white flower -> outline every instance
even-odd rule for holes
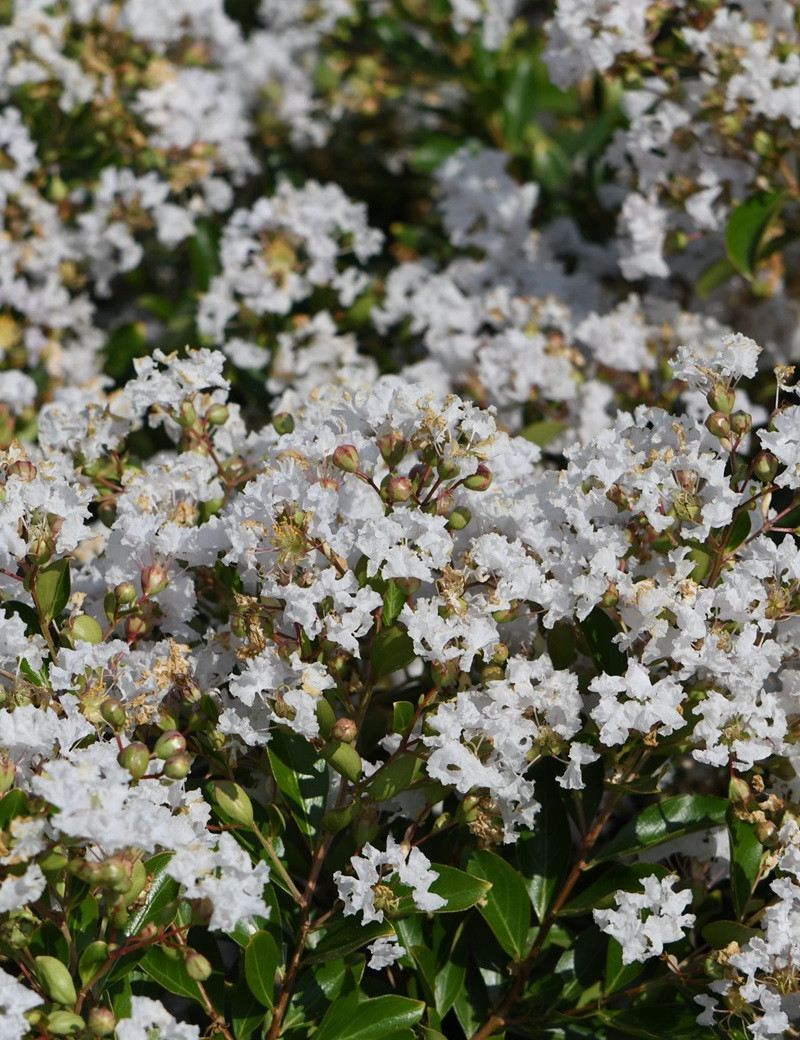
[[[652,875],[643,880],[644,893],[632,893],[620,891],[615,893],[616,910],[593,910],[594,919],[601,929],[621,943],[623,964],[646,960],[661,953],[665,945],[683,938],[684,930],[694,925],[695,915],[682,912],[691,902],[691,891],[675,892],[676,876],[669,876],[661,880]]]
[[[364,925],[372,921],[384,921],[384,910],[375,904],[375,886],[379,883],[386,885],[395,875],[403,885],[413,889],[411,894],[417,908],[428,913],[446,906],[445,899],[429,891],[431,884],[439,877],[436,872],[430,869],[430,862],[418,848],[405,845],[399,845],[391,835],[387,839],[386,851],[381,852],[370,844],[365,845],[360,855],[351,857],[350,862],[354,875],[346,875],[337,870],[333,877],[340,897],[344,903],[344,916],[351,916],[361,911]]]
[[[200,1030],[198,1026],[177,1022],[159,1001],[144,997],[134,996],[131,1000],[131,1011],[130,1016],[120,1019],[116,1027],[117,1040],[151,1040],[154,1034],[161,1040],[199,1040]]]
[[[5,970],[0,969],[0,1022],[3,1028],[3,1040],[21,1040],[24,1036],[29,1035],[30,1026],[24,1016],[25,1012],[42,1003],[42,999],[25,986],[20,983]]]

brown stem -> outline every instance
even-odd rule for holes
[[[520,964],[513,981],[506,995],[496,1009],[473,1035],[471,1040],[486,1040],[505,1025],[510,1011],[519,1000],[549,933],[555,923],[557,916],[566,902],[589,861],[588,856],[624,792],[620,790],[611,793],[606,807],[596,819],[582,841],[578,857],[562,887],[540,926],[536,939],[525,960]],[[625,771],[622,782],[637,772],[650,753],[649,749],[644,751],[633,766]]]

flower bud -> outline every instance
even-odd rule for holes
[[[4,794],[12,788],[15,779],[16,767],[5,752],[0,752],[0,795]]]
[[[151,921],[143,926],[136,935],[136,940],[139,942],[150,942],[151,940],[155,939],[159,931],[158,927],[155,922]]]
[[[359,781],[362,773],[362,765],[360,756],[352,746],[340,741],[333,741],[320,749],[320,755],[328,761],[334,769],[351,782],[355,784]]]
[[[360,468],[360,459],[358,451],[354,445],[350,444],[338,446],[333,454],[332,459],[333,464],[339,469],[345,472],[352,473],[357,473]]]
[[[61,1010],[57,1010],[47,1015],[47,1029],[50,1034],[54,1036],[70,1036],[79,1032],[85,1028],[85,1021],[81,1016],[71,1011]]]
[[[167,731],[160,736],[154,747],[154,753],[157,758],[165,760],[175,755],[182,754],[186,749],[186,743],[185,739],[181,733],[174,729]]]
[[[291,434],[295,428],[295,422],[292,415],[287,412],[280,412],[272,416],[272,426],[279,435]]]
[[[705,426],[713,436],[720,439],[728,437],[731,431],[730,422],[728,416],[721,412],[713,412],[705,419]]]
[[[778,464],[778,460],[776,456],[770,452],[762,451],[755,458],[754,463],[753,472],[757,479],[766,484],[772,482],[777,472]]]
[[[461,669],[457,659],[443,661],[433,661],[431,665],[431,675],[433,683],[438,687],[446,687],[451,685],[456,682]]]
[[[130,883],[123,893],[125,906],[130,906],[137,900],[146,886],[148,877],[145,865],[141,857],[133,859]]]
[[[441,460],[437,466],[437,473],[440,478],[445,481],[452,480],[460,476],[461,468],[457,463],[452,460]]]
[[[343,717],[338,719],[334,724],[331,730],[331,739],[341,741],[347,744],[354,744],[356,740],[358,731],[355,723],[352,719]]]
[[[425,487],[432,482],[433,476],[433,471],[429,465],[418,463],[413,466],[409,472],[409,478],[417,491]]]
[[[69,1005],[75,1005],[77,998],[77,993],[70,973],[66,966],[55,957],[42,955],[35,958],[36,976],[43,990],[52,1001],[58,1004]]]
[[[412,483],[408,477],[388,477],[382,482],[381,489],[381,496],[389,505],[407,502],[412,497],[414,490]]]
[[[778,829],[772,821],[767,820],[757,824],[755,832],[756,836],[760,844],[768,848],[776,846],[779,842],[779,836]]]
[[[749,433],[752,427],[752,416],[748,413],[741,410],[738,410],[730,415],[729,419],[732,432],[740,437]]]
[[[469,490],[480,492],[487,490],[492,485],[492,473],[486,465],[480,464],[475,472],[467,477],[463,481],[463,486]]]
[[[707,395],[707,401],[714,411],[728,415],[732,412],[735,402],[735,391],[731,388],[721,383],[717,383]]]
[[[322,828],[329,833],[336,833],[342,830],[356,818],[360,811],[360,806],[358,802],[354,800],[344,806],[327,811],[323,816],[321,822]]]
[[[327,740],[335,722],[335,715],[333,709],[324,696],[316,699],[315,712],[319,726],[320,734],[323,739]]]
[[[87,1021],[87,1027],[90,1034],[95,1037],[99,1038],[109,1036],[114,1032],[116,1025],[116,1018],[113,1012],[109,1008],[101,1007],[95,1007],[90,1012]]]
[[[749,786],[745,780],[740,777],[734,776],[729,780],[728,791],[729,800],[744,803],[751,799],[752,793]]]
[[[135,642],[140,638],[145,635],[148,630],[148,623],[142,616],[129,616],[125,622],[125,636],[129,645]]]
[[[240,786],[230,781],[216,781],[212,786],[212,798],[224,813],[234,822],[249,827],[254,824],[254,813],[250,798]],[[325,698],[320,698],[321,703]]]
[[[141,585],[144,596],[152,596],[157,594],[163,590],[167,586],[169,578],[166,570],[158,564],[143,568],[141,575]]]
[[[32,482],[38,474],[38,470],[35,464],[25,459],[19,459],[9,465],[7,471],[8,476],[15,476],[21,481],[27,483]]]
[[[230,414],[228,407],[223,404],[219,403],[211,406],[206,413],[205,418],[208,425],[215,426],[222,426],[228,421]]]
[[[197,413],[191,400],[187,398],[181,402],[177,413],[173,415],[175,422],[182,427],[187,428],[192,426],[197,421]]]
[[[393,579],[397,588],[407,596],[414,596],[421,586],[421,580],[416,577],[398,577]]]
[[[194,951],[189,951],[186,957],[185,965],[186,971],[190,978],[197,982],[202,982],[208,979],[212,972],[212,966],[206,957]]]
[[[137,596],[135,586],[130,582],[123,582],[116,585],[113,591],[115,600],[120,608],[128,607],[135,603]]]
[[[162,775],[170,779],[177,780],[183,780],[188,776],[191,770],[191,761],[188,755],[184,754],[180,754],[169,757],[164,763],[162,770]]]
[[[126,893],[131,885],[133,877],[133,862],[120,856],[112,856],[102,864],[102,871],[100,877],[101,883],[106,887],[117,893]]]
[[[142,742],[133,742],[125,747],[119,754],[117,759],[120,765],[130,773],[133,779],[138,780],[147,773],[150,761],[150,754],[148,748]]]
[[[446,491],[438,495],[433,502],[429,503],[425,506],[425,510],[433,513],[438,516],[446,516],[450,514],[455,507],[455,501],[453,496],[450,492]]]
[[[447,527],[451,530],[458,531],[464,529],[469,523],[472,517],[471,511],[467,508],[463,506],[456,506],[450,513],[448,517]]]
[[[62,633],[73,648],[77,642],[83,641],[95,645],[103,641],[103,631],[99,623],[91,616],[84,614],[79,614],[69,619],[62,627]]]
[[[399,431],[391,431],[391,432],[379,438],[377,442],[379,450],[384,461],[390,470],[394,470],[404,458],[407,452],[408,445],[405,439]]]

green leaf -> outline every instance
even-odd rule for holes
[[[324,812],[328,788],[328,773],[327,766],[310,743],[298,735],[282,731],[274,733],[267,750],[274,778],[290,809],[299,829],[306,839],[313,841],[318,832]]]
[[[592,658],[600,671],[610,675],[624,675],[627,669],[627,657],[612,640],[619,632],[619,627],[601,607],[595,607],[585,619],[579,623],[586,638]]]
[[[230,1020],[232,1024],[235,1040],[247,1040],[265,1019],[266,1012],[264,1008],[251,992],[246,979],[240,975],[233,989],[230,993]]]
[[[613,839],[593,858],[596,863],[640,852],[684,835],[716,827],[725,824],[728,805],[727,799],[709,795],[678,795],[646,808],[634,818],[626,823]]]
[[[491,887],[490,881],[474,876],[452,867],[446,865],[433,863],[431,869],[439,875],[429,888],[431,892],[447,900],[447,904],[435,913],[443,913],[462,912],[478,903],[487,893]]]
[[[549,768],[546,772],[541,768],[534,777],[536,792],[541,804],[532,830],[523,829],[516,845],[516,852],[522,875],[526,879],[528,892],[535,912],[539,921],[543,920],[566,875],[572,845],[569,826],[553,769]]]
[[[180,885],[166,872],[166,867],[173,854],[169,852],[156,854],[146,862],[148,874],[152,874],[152,879],[143,901],[129,917],[122,931],[123,937],[128,938],[137,933],[148,923],[156,918],[161,911],[178,896]]]
[[[415,711],[414,706],[411,702],[405,701],[396,701],[393,706],[393,732],[404,735],[411,729]]]
[[[728,812],[728,831],[731,855],[731,888],[734,907],[737,918],[741,918],[745,913],[749,900],[760,871],[763,855],[763,848],[756,835],[755,826],[735,816],[731,807]]]
[[[267,1008],[273,1007],[275,975],[279,964],[280,956],[278,948],[272,936],[267,931],[259,931],[252,938],[248,944],[244,954],[245,974],[250,991]]]
[[[61,613],[69,599],[71,587],[70,562],[67,558],[57,560],[39,568],[34,581],[37,602],[46,621],[51,621]]]
[[[408,666],[416,658],[412,640],[404,628],[400,625],[393,625],[382,630],[373,638],[370,654],[370,661],[375,675],[379,678],[387,676],[400,669]]]
[[[160,947],[154,946],[149,949],[144,956],[138,958],[138,967],[169,992],[195,1001],[204,1006],[204,1001],[197,983],[188,976],[183,958],[176,959],[170,958]]]
[[[85,948],[80,957],[78,964],[78,971],[82,985],[86,985],[104,965],[109,957],[108,944],[98,939]]]
[[[730,214],[725,232],[725,243],[727,255],[737,271],[749,279],[753,278],[763,240],[770,226],[779,213],[786,198],[782,193],[768,192],[758,192],[747,199]]]
[[[28,802],[27,795],[20,789],[13,789],[4,794],[0,801],[0,829],[5,829],[9,823],[14,817],[28,814]]]
[[[479,910],[503,949],[516,960],[524,956],[530,924],[530,901],[525,883],[517,872],[504,860],[497,855],[486,850],[475,850],[467,863],[470,873],[490,882],[492,886],[479,906]]]
[[[408,595],[399,589],[394,580],[389,580],[383,597],[383,603],[382,618],[384,626],[391,626],[396,620],[401,612],[403,607],[408,599]]]
[[[722,285],[738,272],[727,256],[716,260],[704,269],[696,280],[694,288],[699,299],[704,300],[716,289]]]
[[[356,993],[333,1003],[314,1036],[316,1040],[379,1040],[419,1022],[426,1010],[423,1002],[399,996],[389,995],[367,999],[356,1005]]]
[[[522,430],[520,435],[525,439],[544,448],[564,432],[567,428],[567,424],[563,422],[552,420],[541,420],[528,425]]]
[[[605,993],[613,993],[630,985],[644,970],[645,964],[637,961],[625,966],[622,961],[622,955],[623,949],[620,943],[613,938],[609,938],[606,960],[604,985],[603,989]]]
[[[604,972],[606,944],[607,938],[596,926],[592,925],[581,932],[560,958],[554,972],[564,980],[564,987],[561,994],[561,1000],[573,1003],[579,1000],[590,999],[593,993],[600,994],[599,984]]]
[[[212,277],[220,270],[217,246],[218,233],[211,220],[201,220],[196,223],[195,235],[189,242],[190,261],[193,279],[196,288],[203,292],[207,291]]]
[[[421,760],[409,752],[396,758],[380,769],[368,782],[366,790],[371,800],[381,802],[395,797],[409,787],[421,770]]]
[[[462,942],[458,936],[450,954],[435,973],[434,988],[434,1001],[437,1013],[443,1018],[453,1006],[465,982],[466,974],[466,957]]]
[[[764,935],[759,930],[748,927],[736,921],[715,920],[704,926],[701,932],[703,938],[712,949],[723,949],[734,941],[743,947],[750,939]]]
[[[394,935],[394,930],[388,922],[371,922],[363,926],[359,921],[348,919],[339,922],[326,929],[325,935],[316,947],[305,955],[304,964],[315,964],[327,962],[345,957],[379,938]]]
[[[732,525],[726,541],[726,552],[731,552],[740,546],[750,534],[751,530],[751,513],[743,509],[738,512],[738,514]]]
[[[629,866],[616,865],[605,871],[603,875],[568,902],[559,913],[566,916],[592,913],[592,909],[606,909],[614,905],[614,893],[619,890],[630,892],[640,892],[642,888],[641,882],[643,878],[653,875],[660,879],[666,877],[670,872],[660,864],[644,863],[636,863]]]
[[[324,1015],[328,1008],[341,994],[349,970],[343,958],[339,958],[330,962],[313,965],[302,973],[292,999],[291,1009],[287,1017],[286,1026],[288,1030],[293,1023],[295,1014],[304,1021],[320,1018]]]
[[[103,350],[105,358],[103,368],[104,372],[115,380],[122,381],[134,375],[133,360],[149,353],[150,347],[147,341],[147,325],[141,320],[120,324],[110,334]]]

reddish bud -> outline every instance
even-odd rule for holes
[[[141,582],[142,590],[145,596],[152,596],[157,594],[163,590],[167,586],[169,578],[166,570],[161,565],[154,565],[143,568],[141,575]]]
[[[87,1021],[87,1027],[90,1034],[94,1037],[100,1038],[110,1036],[114,1032],[117,1020],[114,1014],[109,1008],[101,1007],[95,1007],[89,1013]]]
[[[113,698],[107,698],[101,705],[100,712],[103,719],[115,730],[121,729],[124,725],[126,720],[126,716],[123,704],[119,699]]]
[[[177,780],[181,780],[186,778],[191,770],[191,761],[188,755],[182,753],[172,756],[165,761],[163,767],[163,775],[170,779]]]
[[[729,421],[732,432],[738,436],[743,436],[750,432],[752,425],[752,417],[749,413],[739,410],[730,415]]]
[[[716,384],[707,396],[707,401],[714,411],[728,415],[732,412],[735,402],[735,391],[723,384]]]
[[[334,452],[332,458],[333,464],[339,469],[345,472],[352,473],[357,473],[360,468],[360,459],[358,451],[354,445],[350,444],[340,445]]]
[[[134,779],[139,779],[147,773],[150,761],[150,754],[148,748],[142,742],[133,742],[125,747],[118,755],[118,763],[129,772]]]
[[[395,469],[403,459],[407,452],[407,443],[404,437],[397,431],[393,431],[379,438],[377,442],[382,458],[390,469]]]
[[[346,718],[339,718],[332,727],[330,735],[331,739],[341,741],[348,744],[353,744],[357,737],[357,728],[355,723],[352,719]]]
[[[213,971],[210,963],[206,957],[194,951],[191,951],[187,954],[185,963],[186,971],[190,978],[198,982],[202,982],[208,979]]]
[[[492,485],[492,473],[486,465],[480,464],[475,472],[467,477],[463,481],[463,486],[469,490],[480,492],[487,490]]]
[[[182,734],[176,730],[168,730],[160,736],[154,747],[154,753],[157,758],[164,760],[171,758],[173,756],[182,754],[186,749],[186,741]]]
[[[281,412],[272,416],[272,423],[273,427],[279,435],[284,435],[292,433],[295,428],[295,422],[291,414],[287,412]]]
[[[712,435],[720,439],[729,437],[731,430],[730,422],[727,415],[721,412],[714,412],[708,416],[705,422],[706,427]]]
[[[21,482],[32,482],[37,476],[38,470],[35,464],[27,460],[21,459],[14,462],[8,466],[7,473],[10,476],[16,476]]]
[[[382,482],[381,491],[382,498],[389,504],[394,504],[403,503],[407,501],[413,496],[414,490],[412,483],[407,477],[388,477]]]

